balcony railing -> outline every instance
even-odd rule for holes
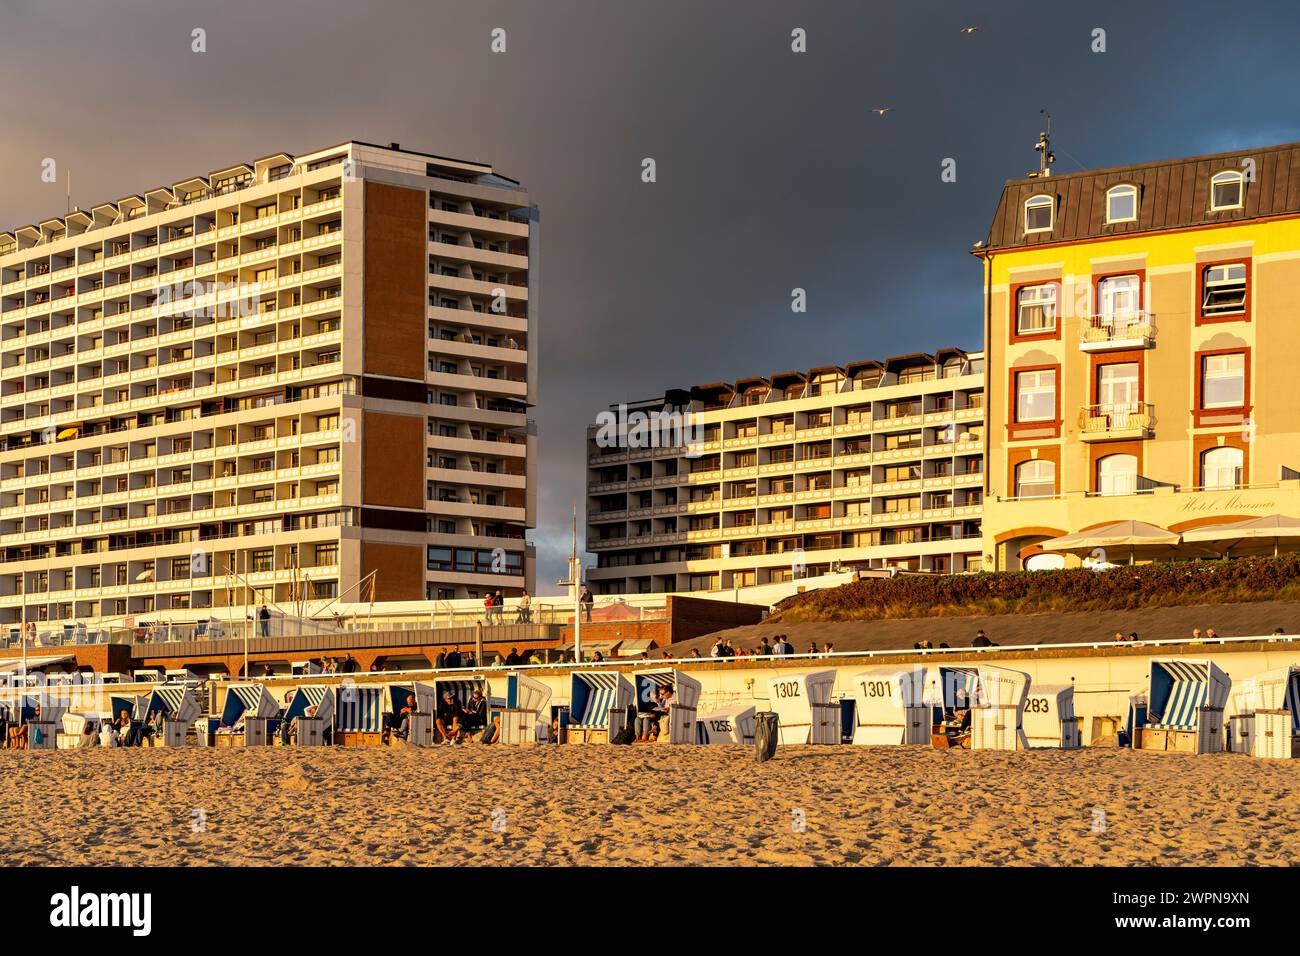
[[[1154,424],[1154,407],[1151,403],[1135,402],[1124,402],[1085,406],[1080,410],[1079,421],[1080,437],[1085,441],[1105,440],[1119,438],[1147,438]]]
[[[1147,312],[1120,312],[1108,315],[1095,315],[1083,317],[1080,323],[1080,348],[1086,352],[1113,348],[1147,348],[1153,346],[1156,332],[1154,314]]]

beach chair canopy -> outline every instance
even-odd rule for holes
[[[1292,716],[1292,735],[1300,734],[1300,667],[1289,666],[1260,673],[1234,684],[1231,695],[1232,709],[1236,714],[1247,714],[1262,710],[1289,710]]]
[[[355,684],[350,682],[340,687],[336,699],[336,712],[335,725],[338,730],[349,732],[379,732],[383,730],[383,716],[389,694],[386,686],[378,684]]]
[[[625,709],[632,703],[633,695],[632,685],[621,672],[614,671],[575,671],[571,673],[570,726],[587,729],[592,728],[607,728],[609,723],[609,711],[617,709]]]
[[[902,718],[903,707],[925,706],[926,669],[922,667],[903,669],[885,667],[871,669],[857,674],[852,678],[853,696],[856,701],[857,722],[861,724],[881,722],[879,718],[888,717]]]
[[[548,708],[553,692],[549,685],[523,674],[509,674],[507,680],[506,707],[515,709],[540,713]]]
[[[182,685],[170,686],[165,685],[155,689],[149,696],[143,712],[145,718],[154,711],[161,710],[171,719],[191,723],[199,717],[201,712],[200,704],[192,691]]]
[[[324,727],[332,727],[335,711],[335,690],[332,686],[305,684],[294,688],[293,696],[283,716],[285,722],[304,715],[309,707],[315,707],[316,711],[314,716],[321,719]]]
[[[1006,668],[982,665],[977,668],[978,681],[976,695],[976,707],[1023,707],[1031,684],[1031,677],[1026,673]]]
[[[1222,670],[1208,660],[1157,659],[1151,661],[1147,698],[1147,726],[1161,729],[1194,730],[1199,726],[1199,709],[1207,706],[1221,708],[1225,706],[1230,688],[1230,682]]]
[[[409,696],[415,696],[417,711],[422,714],[435,714],[438,692],[435,686],[420,682],[411,682],[407,683],[393,683],[386,685],[387,692],[386,711],[399,715]],[[446,683],[457,683],[451,680]]]
[[[685,708],[696,708],[701,691],[700,682],[676,669],[659,669],[633,673],[633,684],[637,706],[651,702],[659,687],[672,687],[677,704]]]
[[[221,725],[226,726],[234,726],[241,717],[272,718],[278,715],[280,706],[266,686],[260,683],[236,683],[229,685],[221,717]]]
[[[462,706],[467,705],[475,689],[481,690],[484,697],[491,701],[491,691],[489,682],[484,675],[473,675],[461,678],[436,679],[433,683],[435,695],[435,701],[440,701],[449,689]]]

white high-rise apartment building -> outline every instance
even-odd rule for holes
[[[536,243],[536,212],[522,186],[481,164],[353,141],[304,155],[275,154],[0,234],[0,622],[158,617],[180,619],[265,601],[306,614],[330,601],[446,599],[530,589],[534,569],[524,532],[535,524],[534,439],[527,414],[535,392],[529,269]]]
[[[621,427],[588,427],[587,547],[598,559],[588,576],[595,593],[646,593],[718,590],[783,582],[842,569],[897,569],[943,573],[972,571],[981,568],[980,526],[984,457],[983,354],[944,348],[933,355],[922,353],[675,390],[658,399],[611,410]],[[683,444],[673,446],[662,418],[656,448],[634,418],[666,412],[688,419]]]

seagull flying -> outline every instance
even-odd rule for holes
[[[982,31],[982,27],[975,25],[974,25],[961,28],[960,32],[964,34],[972,34]]]
[[[886,115],[889,112],[893,111],[893,108],[881,107],[875,107],[871,111],[882,117]]]

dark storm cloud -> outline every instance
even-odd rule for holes
[[[77,3],[7,0],[0,14],[0,58],[9,91],[0,107],[0,216],[6,228],[62,212],[65,186],[40,184],[40,161],[49,156],[74,173],[74,201],[84,206],[279,150],[296,152],[356,137],[489,162],[525,183],[543,210],[539,398],[542,589],[562,574],[571,505],[584,496],[584,425],[607,403],[660,395],[664,388],[980,341],[980,271],[967,249],[986,232],[1001,182],[1033,168],[1042,106],[1054,112],[1058,169],[1118,164],[1297,139],[1299,23],[1288,4],[1150,3],[905,3],[658,0],[471,2],[273,2],[266,0]],[[809,312],[796,317],[788,307],[792,287],[807,289]],[[791,53],[790,30],[807,29],[808,53]],[[489,32],[506,28],[507,53],[490,53]],[[639,181],[644,157],[657,160],[658,183]],[[206,29],[208,53],[191,53],[191,30]],[[940,182],[940,162],[957,160],[957,183]],[[1096,27],[1106,29],[1107,53],[1089,49]],[[869,112],[875,105],[895,108],[883,119]]]

